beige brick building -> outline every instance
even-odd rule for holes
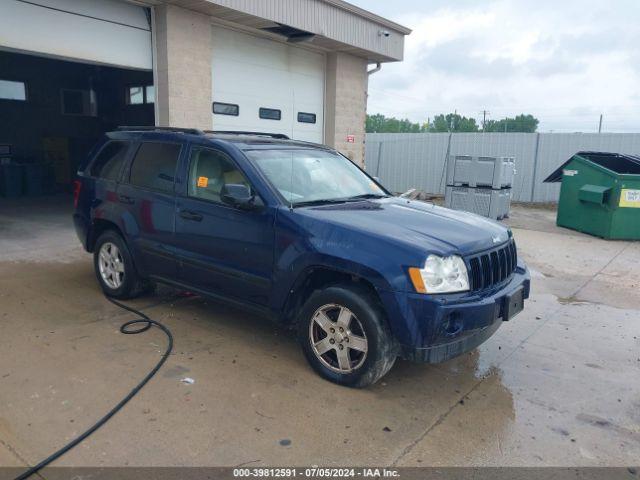
[[[298,0],[280,1],[256,0],[252,2],[233,0],[174,1],[169,4],[160,3],[155,9],[155,31],[157,91],[157,121],[159,125],[190,126],[206,129],[252,130],[255,124],[238,119],[235,123],[224,117],[212,116],[211,104],[216,101],[217,79],[216,65],[212,63],[216,50],[230,48],[211,34],[211,28],[230,28],[259,42],[280,43],[287,49],[296,48],[311,55],[321,54],[320,66],[312,72],[323,76],[315,85],[323,90],[315,108],[322,110],[323,126],[301,138],[332,145],[359,165],[364,165],[364,147],[368,64],[402,60],[404,38],[408,29],[339,0]],[[290,122],[297,122],[295,107],[292,119],[281,124],[265,124],[264,128],[299,138]],[[241,115],[244,109],[241,100],[235,100],[232,94],[226,92],[224,103],[238,104]],[[241,52],[247,62],[252,62],[251,52]],[[269,92],[246,92],[252,97],[259,93],[269,98]],[[274,69],[284,68],[275,59]],[[306,64],[303,57],[298,67]],[[262,87],[255,84],[255,91]],[[273,105],[279,100],[271,99]]]

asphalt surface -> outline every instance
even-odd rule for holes
[[[166,287],[131,304],[172,328],[176,343],[173,356],[143,391],[99,432],[55,463],[60,466],[267,466],[275,465],[518,466],[621,466],[639,463],[640,451],[640,243],[605,241],[554,226],[554,210],[515,207],[510,219],[520,254],[533,270],[532,296],[521,315],[504,324],[488,342],[466,355],[439,365],[423,365],[400,361],[380,383],[364,391],[338,387],[319,378],[307,365],[293,336],[258,317],[197,297],[188,297]],[[31,466],[87,428],[122,397],[150,370],[164,349],[162,333],[155,331],[135,336],[120,335],[118,326],[131,317],[103,299],[93,272],[91,256],[82,251],[71,225],[68,199],[58,197],[0,204],[0,466]]]

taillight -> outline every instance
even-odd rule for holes
[[[81,190],[82,184],[80,180],[75,180],[73,183],[73,190],[74,208],[77,208],[79,199],[80,192]]]

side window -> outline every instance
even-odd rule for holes
[[[188,186],[188,196],[220,203],[222,203],[220,196],[222,189],[225,184],[243,184],[249,186],[248,182],[243,174],[227,156],[217,151],[205,148],[195,148],[191,150]]]
[[[137,86],[129,86],[126,91],[126,104],[130,105],[153,104],[155,100],[155,89],[154,85],[150,85],[144,86],[139,85]]]
[[[316,114],[312,113],[300,112],[298,112],[297,117],[297,121],[301,123],[308,123],[315,124],[316,122]]]
[[[216,114],[222,115],[239,116],[239,107],[237,104],[233,104],[218,102],[213,102],[213,113]]]
[[[259,108],[259,119],[277,120],[281,120],[281,110],[277,109],[267,108],[263,107]]]
[[[92,90],[62,89],[61,92],[61,99],[62,113],[63,115],[86,116],[97,117],[97,109],[96,98]]]
[[[6,80],[0,79],[0,99],[9,100],[27,101],[27,91],[26,84],[21,81],[16,81]]]
[[[129,181],[133,185],[169,193],[173,193],[176,167],[181,147],[179,144],[169,143],[146,142],[141,144],[134,159],[131,167]]]
[[[117,180],[121,167],[125,159],[127,150],[129,146],[129,142],[119,141],[110,141],[103,147],[90,167],[89,175],[110,180]]]

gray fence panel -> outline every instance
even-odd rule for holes
[[[405,191],[409,188],[416,188],[429,192],[441,192],[439,186],[447,150],[449,138],[449,133],[440,133],[427,136],[419,134],[367,134],[366,151],[366,164],[367,172],[382,179],[385,186],[392,191],[399,192]],[[375,136],[381,135],[379,142]],[[411,138],[417,135],[421,138]]]
[[[525,202],[556,202],[559,195],[559,184],[543,184],[544,178],[575,153],[582,150],[605,151],[640,155],[640,134],[620,134],[612,133],[594,134],[578,133],[574,134],[552,133],[454,133],[382,134],[366,134],[366,168],[369,173],[380,178],[385,186],[394,192],[403,192],[411,188],[416,188],[429,193],[444,194],[446,156],[450,140],[450,154],[463,155],[514,156],[516,161],[516,175],[513,186],[513,200]]]

